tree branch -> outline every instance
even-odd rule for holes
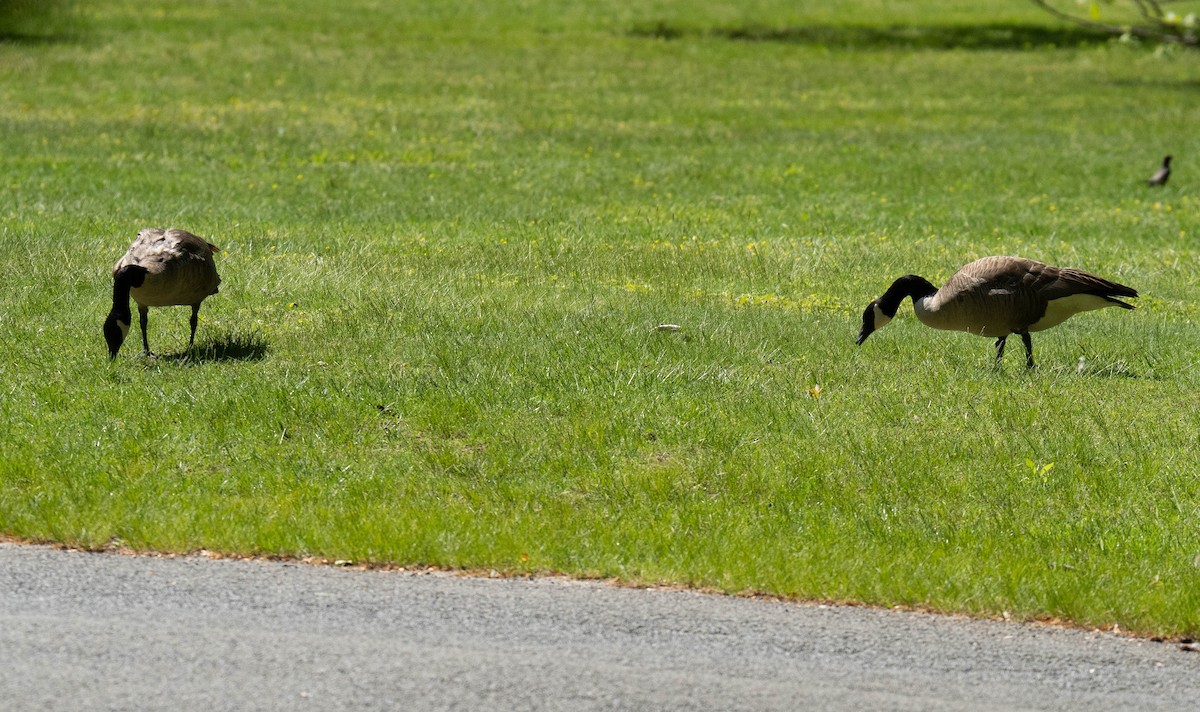
[[[1200,41],[1194,34],[1174,32],[1176,25],[1166,23],[1162,17],[1160,2],[1168,2],[1172,0],[1132,0],[1139,12],[1151,26],[1135,25],[1124,26],[1105,23],[1083,18],[1057,9],[1044,0],[1030,0],[1035,6],[1060,19],[1084,27],[1112,34],[1123,35],[1127,34],[1143,38],[1177,43],[1192,46],[1200,46]]]

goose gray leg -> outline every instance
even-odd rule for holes
[[[1005,345],[1007,336],[1002,336],[997,339],[995,344],[996,350],[996,360],[998,364],[1001,360],[1005,349]]]
[[[1027,369],[1034,369],[1033,351],[1031,337],[1028,332],[1022,332],[1021,335],[1023,343],[1025,347],[1027,358]]]
[[[145,356],[152,356],[148,342],[147,332],[148,316],[148,307],[139,305],[138,309],[139,317],[139,321]]]
[[[198,323],[198,313],[200,308],[200,304],[192,304],[192,313],[190,319],[190,323],[191,331],[188,348],[190,350],[193,348],[195,335]]]

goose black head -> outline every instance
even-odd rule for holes
[[[856,345],[861,345],[872,333],[886,325],[891,321],[894,315],[887,315],[879,305],[878,300],[874,300],[864,309],[862,320],[862,325],[858,336],[856,340]]]
[[[855,344],[861,345],[874,331],[882,328],[895,318],[901,302],[906,298],[911,298],[914,302],[934,294],[938,291],[928,280],[917,275],[909,274],[895,280],[884,294],[870,303],[864,311],[862,327]]]
[[[123,317],[115,311],[109,314],[103,325],[103,332],[108,347],[110,359],[115,358],[130,328],[131,316],[127,314]]]

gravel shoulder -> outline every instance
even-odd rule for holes
[[[506,709],[515,710],[677,709],[682,710],[856,709],[931,710],[970,709],[1187,709],[1200,700],[1200,656],[1173,645],[1096,632],[898,611],[744,599],[674,590],[639,590],[561,579],[493,579],[387,571],[364,571],[279,562],[95,554],[0,542],[0,708],[18,710]]]

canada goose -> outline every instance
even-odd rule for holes
[[[114,266],[113,304],[103,328],[111,359],[115,358],[131,326],[130,296],[138,303],[139,318],[145,355],[151,355],[147,335],[148,307],[189,305],[193,308],[190,321],[191,333],[188,348],[192,348],[198,321],[198,312],[204,299],[217,292],[220,281],[212,256],[219,248],[184,230],[148,228],[141,231],[126,253]]]
[[[1163,160],[1162,166],[1155,173],[1146,183],[1150,186],[1165,186],[1171,174],[1170,164],[1173,156],[1168,155]]]
[[[1114,297],[1138,297],[1136,290],[1075,269],[1055,267],[1024,258],[1008,256],[990,256],[962,266],[940,290],[920,276],[908,275],[897,279],[882,296],[870,303],[864,310],[862,328],[855,342],[860,345],[876,330],[884,326],[895,317],[898,307],[905,297],[912,297],[916,317],[925,325],[940,329],[966,331],[980,336],[996,338],[996,360],[1002,359],[1007,335],[1020,334],[1026,350],[1028,369],[1034,366],[1030,333],[1054,327],[1077,313],[1114,306],[1130,309],[1135,307]]]

